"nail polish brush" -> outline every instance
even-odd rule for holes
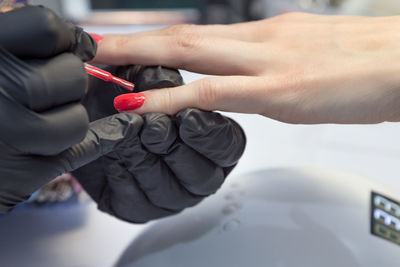
[[[108,82],[112,82],[132,92],[135,86],[134,84],[130,82],[120,78],[114,76],[110,73],[87,63],[84,63],[85,68],[87,73],[92,76],[96,77],[103,80],[104,81]]]

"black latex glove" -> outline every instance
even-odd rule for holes
[[[10,210],[17,204],[29,198],[32,193],[60,174],[71,171],[113,150],[116,145],[122,145],[139,131],[143,121],[140,116],[121,114],[89,124],[87,112],[80,102],[85,93],[87,78],[82,61],[94,57],[96,50],[96,45],[86,33],[65,24],[49,10],[41,7],[27,7],[0,14],[0,24],[2,28],[0,34],[0,214]],[[36,39],[44,37],[46,42]]]
[[[86,190],[98,204],[99,209],[129,222],[140,223],[177,213],[183,209],[197,204],[205,197],[216,192],[241,156],[245,147],[245,136],[240,126],[233,121],[219,114],[192,109],[181,111],[176,117],[158,113],[150,113],[143,116],[144,125],[139,137],[132,138],[130,143],[126,142],[111,153],[73,173]],[[126,67],[109,67],[109,71],[119,77],[129,80],[136,84],[135,92],[157,88],[162,88],[181,85],[182,79],[178,71],[166,68],[152,67],[130,66]],[[112,98],[126,91],[112,84],[91,79],[88,95],[83,103],[88,110],[91,121],[116,112],[112,104]]]

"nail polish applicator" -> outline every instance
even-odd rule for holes
[[[135,86],[134,84],[130,82],[120,78],[114,76],[110,73],[87,63],[84,63],[85,68],[87,73],[90,75],[103,80],[104,81],[108,82],[112,82],[132,92]]]

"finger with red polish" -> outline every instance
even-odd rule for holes
[[[267,97],[270,93],[278,92],[275,88],[283,87],[280,85],[274,85],[272,80],[267,85],[266,78],[239,76],[225,76],[221,77],[211,77],[203,79],[184,85],[176,87],[153,90],[144,91],[143,95],[133,94],[128,94],[120,96],[115,99],[117,110],[139,114],[143,114],[151,112],[156,112],[174,115],[178,112],[187,108],[195,108],[208,111],[218,110],[231,112],[248,113],[264,114],[265,107],[268,107],[269,102],[275,103],[277,98]],[[280,82],[277,79],[276,83]],[[269,100],[268,103],[265,99]]]
[[[118,96],[114,99],[114,105],[115,109],[122,112],[125,111],[135,110],[139,108],[144,104],[145,100],[145,95],[142,93],[128,93],[130,94],[125,94]]]

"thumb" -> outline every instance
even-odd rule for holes
[[[135,114],[125,114],[121,113],[98,120],[91,123],[87,134],[84,140],[80,143],[63,152],[57,156],[56,160],[59,166],[60,173],[70,172],[83,166],[114,150],[116,146],[123,142],[129,142],[130,139],[136,138],[142,127],[143,121],[141,117]]]
[[[252,102],[260,102],[260,98],[254,93],[250,94],[248,90],[253,90],[255,86],[262,86],[254,84],[257,80],[253,77],[231,76],[225,76],[223,77],[211,77],[199,80],[189,84],[177,87],[145,91],[141,93],[133,93],[121,95],[114,99],[114,106],[118,111],[141,114],[152,112],[158,112],[173,115],[182,110],[188,108],[195,108],[208,111],[217,110],[233,112],[250,113],[258,113],[263,103],[256,104]]]

